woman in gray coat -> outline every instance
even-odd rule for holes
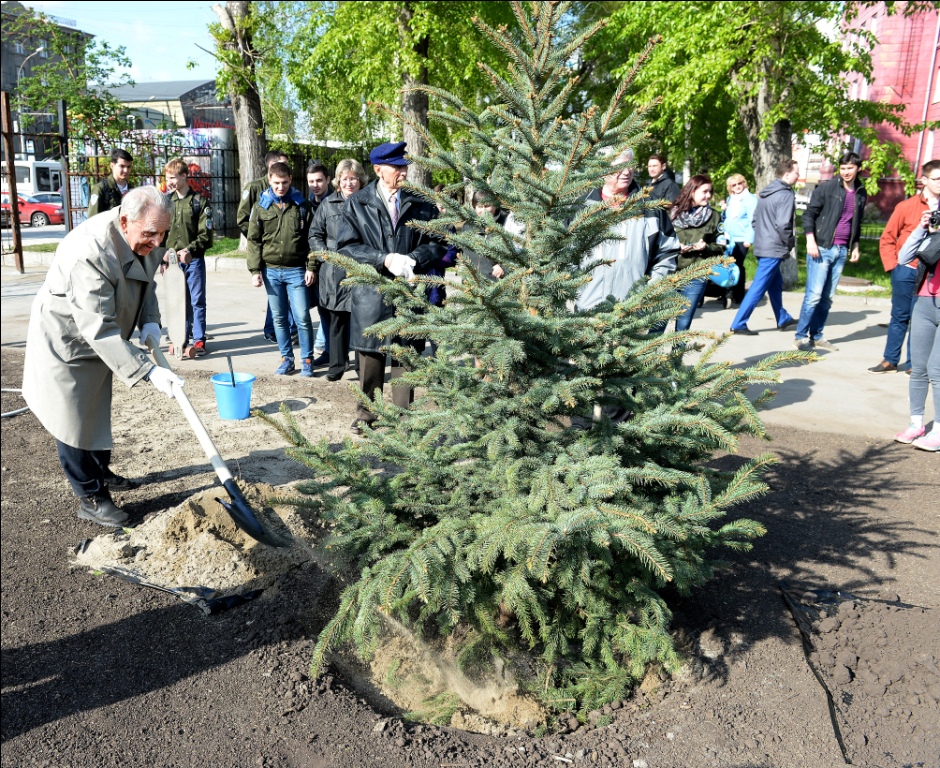
[[[163,196],[155,187],[142,187],[127,192],[120,207],[86,220],[64,238],[32,306],[24,365],[23,395],[33,413],[56,440],[61,465],[76,495],[80,498],[78,517],[116,528],[126,524],[130,517],[113,503],[109,490],[129,490],[137,484],[112,472],[109,468],[112,444],[111,423],[112,378],[116,375],[128,388],[146,380],[172,398],[172,383],[182,386],[183,381],[168,370],[154,366],[145,353],[131,342],[135,329],[141,329],[138,338],[142,345],[151,336],[158,344],[162,330],[153,280],[165,252],[159,246],[169,227],[170,215]]]
[[[330,364],[326,378],[330,381],[338,381],[343,375],[347,367],[349,348],[349,329],[351,305],[351,289],[340,284],[346,276],[345,270],[331,262],[319,262],[318,276],[320,312],[328,315]],[[360,163],[353,159],[344,159],[338,163],[333,181],[336,191],[321,202],[310,228],[309,241],[311,252],[322,251],[336,251],[338,232],[345,200],[366,184],[365,172]]]

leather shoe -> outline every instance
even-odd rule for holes
[[[335,382],[340,380],[343,376],[345,371],[338,373],[327,373],[325,377],[327,381],[331,382]]]
[[[105,483],[111,491],[129,491],[137,489],[141,486],[141,482],[115,474],[113,474],[105,478]]]
[[[758,332],[749,329],[745,327],[743,328],[735,329],[731,329],[731,333],[738,335],[754,336],[758,335]]]
[[[78,517],[107,527],[123,527],[129,522],[130,516],[114,504],[107,490],[93,495],[81,497],[78,512]]]
[[[328,364],[329,362],[329,353],[324,352],[317,356],[313,360],[313,365],[316,367]]]
[[[791,327],[797,324],[798,320],[792,317],[786,321],[782,324],[777,326],[778,331],[785,331]]]

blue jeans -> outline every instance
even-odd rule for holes
[[[681,331],[688,330],[691,325],[700,300],[704,294],[707,286],[707,279],[702,278],[694,280],[679,291],[691,304],[685,312],[676,318],[675,331]]]
[[[806,257],[807,275],[805,293],[795,337],[799,342],[809,337],[816,341],[823,338],[823,331],[847,257],[847,247],[843,245],[834,245],[828,248],[819,248],[819,258]]]
[[[293,359],[293,355],[289,325],[289,311],[292,306],[297,325],[301,358],[313,358],[313,332],[308,301],[307,287],[304,282],[305,269],[301,267],[293,268],[281,268],[267,267],[262,274],[280,353],[282,358]]]
[[[782,294],[783,282],[780,270],[781,260],[767,257],[757,257],[758,264],[754,279],[744,298],[734,319],[731,326],[731,330],[740,330],[746,328],[748,320],[762,298],[767,293],[776,318],[776,323],[778,327],[793,319],[782,305]]]
[[[204,258],[193,258],[189,265],[179,264],[186,277],[187,291],[187,298],[186,345],[190,339],[194,341],[205,341],[206,333],[206,268]]]
[[[263,333],[267,336],[275,335],[275,328],[272,313],[269,304],[266,310],[266,315],[264,324]],[[287,319],[291,336],[297,335],[297,327],[294,320],[292,311],[289,305],[288,310]]]
[[[914,293],[917,270],[903,265],[899,265],[890,271],[892,292],[891,314],[885,348],[884,355],[885,360],[895,365],[899,365],[905,335],[907,334],[913,308],[916,297]],[[907,354],[907,365],[911,363],[910,337],[908,335]]]

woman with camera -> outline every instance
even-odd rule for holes
[[[917,259],[919,263],[915,286],[915,301],[910,323],[911,369],[909,391],[911,422],[908,428],[895,436],[895,441],[913,445],[919,449],[935,452],[940,450],[940,426],[937,421],[940,416],[940,271],[937,267],[940,260],[940,210],[923,212],[920,224],[911,234],[898,255],[899,266]],[[934,407],[934,421],[932,430],[925,435],[924,414],[928,387],[932,388]]]

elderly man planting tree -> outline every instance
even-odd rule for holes
[[[125,526],[130,517],[112,501],[110,490],[130,490],[138,484],[111,471],[111,393],[114,374],[129,388],[144,380],[172,398],[172,384],[183,385],[183,381],[170,371],[156,366],[131,339],[139,328],[138,343],[145,345],[149,337],[159,344],[161,323],[153,282],[164,252],[159,247],[171,220],[163,196],[154,186],[130,190],[119,207],[87,220],[64,238],[33,304],[27,337],[23,387],[24,398],[41,423],[56,439],[60,463],[79,501],[78,518],[113,527]]]

